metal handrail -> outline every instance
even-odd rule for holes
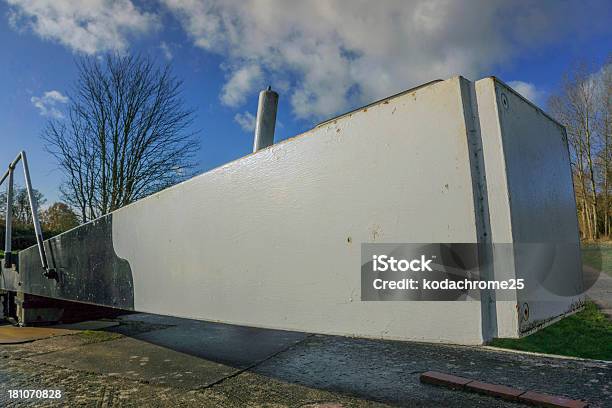
[[[27,193],[30,205],[38,249],[44,274],[49,278],[54,278],[57,276],[54,268],[50,268],[48,264],[41,227],[39,222],[37,204],[34,198],[27,158],[25,151],[21,151],[13,161],[9,165],[7,170],[0,180],[0,186],[8,177],[6,215],[5,220],[5,268],[12,268],[12,249],[11,245],[12,237],[12,214],[13,192],[13,172],[19,162],[22,161],[24,172]]]

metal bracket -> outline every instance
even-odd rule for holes
[[[11,242],[12,240],[12,214],[13,192],[13,172],[20,160],[22,161],[24,172],[26,186],[38,248],[44,275],[50,279],[57,279],[57,273],[55,269],[49,267],[44,246],[44,241],[38,215],[37,203],[35,202],[33,192],[26,155],[25,151],[21,151],[13,161],[9,165],[7,170],[0,180],[0,186],[8,177],[7,194],[7,201],[5,223],[5,268],[10,268],[12,264]]]

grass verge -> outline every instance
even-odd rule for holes
[[[569,356],[603,360],[612,360],[612,322],[598,310],[595,304],[591,302],[587,302],[584,310],[566,318],[529,336],[519,339],[494,339],[490,345],[503,348],[525,351]]]

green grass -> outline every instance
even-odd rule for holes
[[[582,243],[582,257],[583,263],[612,276],[612,242],[608,242],[604,243]]]
[[[584,310],[566,318],[529,336],[519,339],[494,339],[490,345],[503,348],[526,351],[604,360],[612,360],[612,322],[598,310],[595,304],[591,302],[587,302]]]
[[[102,331],[86,330],[78,333],[77,335],[83,340],[85,344],[97,343],[117,339],[122,337],[121,334]]]

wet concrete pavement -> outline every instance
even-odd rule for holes
[[[583,273],[585,283],[588,288],[586,293],[588,297],[596,303],[598,307],[608,318],[612,320],[612,277],[606,273],[598,270],[584,264]]]
[[[100,331],[90,331],[39,340],[24,344],[0,345],[0,406],[143,406],[234,407],[247,406],[294,407],[336,404],[347,407],[404,406],[483,406],[516,407],[523,406],[488,397],[421,384],[418,379],[420,373],[429,370],[443,371],[480,380],[588,400],[594,406],[604,406],[612,400],[612,367],[610,363],[570,359],[559,359],[518,353],[494,351],[481,348],[358,339],[259,329],[141,314],[119,317],[120,325]],[[63,400],[10,400],[7,389],[62,389]]]

